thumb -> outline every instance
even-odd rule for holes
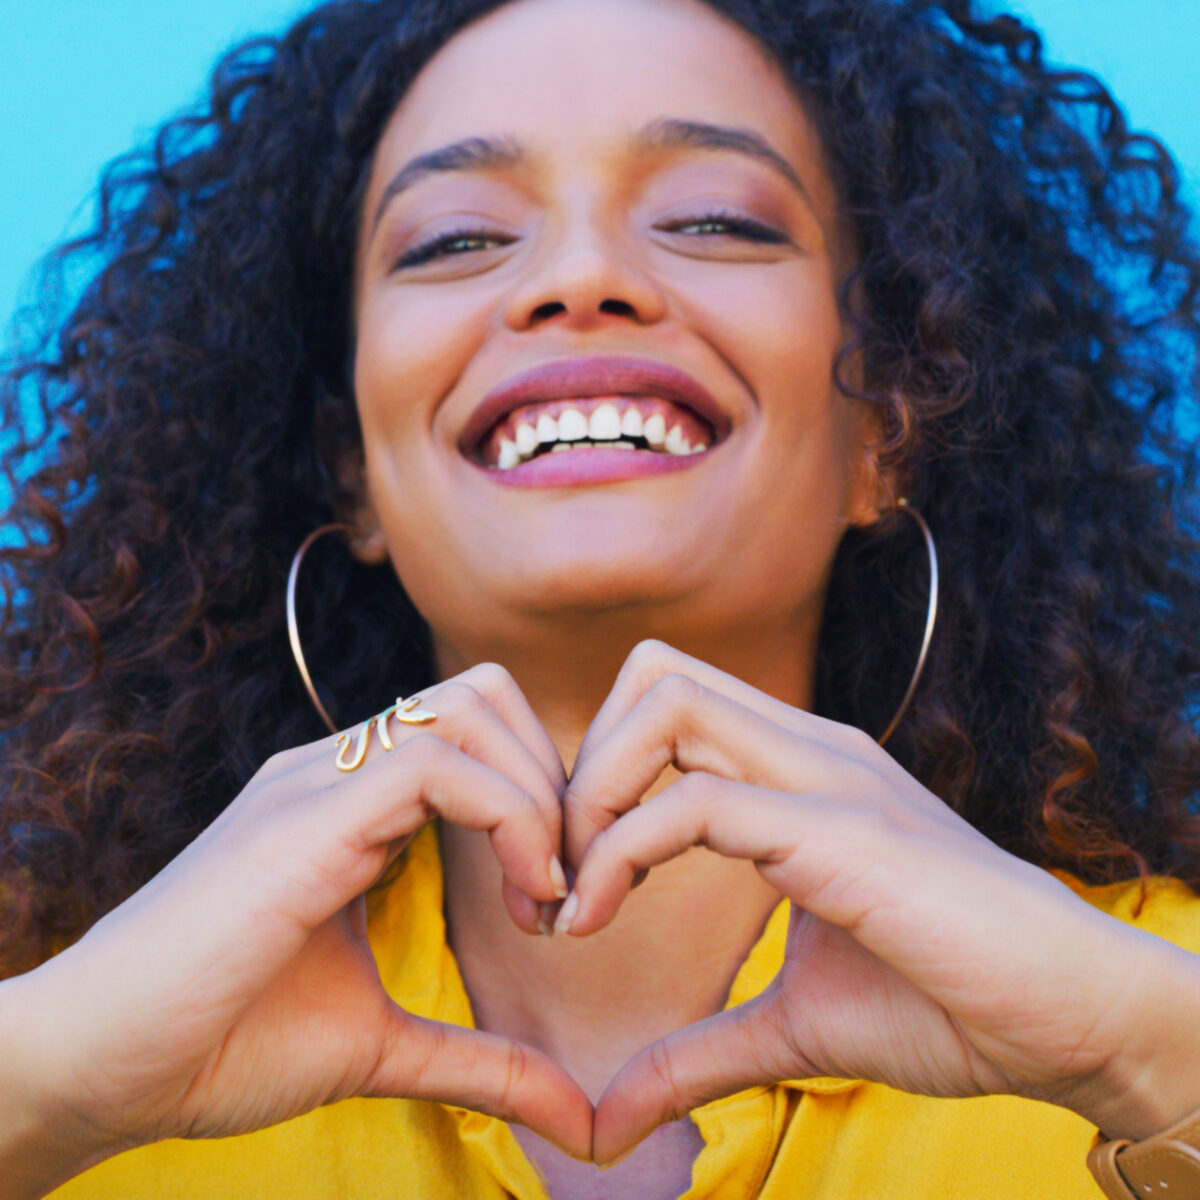
[[[425,1099],[466,1108],[527,1126],[577,1159],[591,1161],[593,1108],[582,1088],[564,1069],[539,1050],[507,1038],[421,1018],[394,1005],[391,1025],[378,1066],[360,1093],[367,1096]]]
[[[600,1097],[595,1110],[593,1157],[602,1166],[625,1154],[660,1125],[679,1118],[707,1102],[755,1086],[814,1074],[805,1058],[794,1049],[775,983],[755,999],[679,1030],[643,1049],[618,1072]]]

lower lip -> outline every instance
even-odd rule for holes
[[[485,468],[488,477],[498,483],[515,487],[563,487],[615,482],[683,471],[707,459],[707,452],[685,456],[649,451],[596,447],[541,455],[508,470]]]

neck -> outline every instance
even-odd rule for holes
[[[642,886],[630,894],[611,926],[587,939],[530,937],[515,929],[500,900],[502,877],[486,836],[448,825],[442,830],[449,936],[480,1028],[518,1038],[554,1056],[595,1100],[615,1072],[634,1052],[674,1029],[720,1010],[739,966],[780,898],[748,861],[726,859],[698,847],[654,869]],[[592,630],[587,638],[542,639],[535,654],[460,655],[440,653],[444,677],[487,657],[510,669],[570,769],[588,725],[608,692],[626,654],[640,637],[601,639]],[[808,702],[812,680],[811,657],[791,638],[792,653],[781,652],[779,639],[764,637],[760,627],[744,645],[729,635],[706,644],[696,638],[679,648],[794,704]],[[679,774],[669,768],[647,795],[664,789]]]
[[[656,637],[685,654],[747,682],[763,692],[802,708],[812,708],[819,613],[807,611],[778,618],[768,627],[761,617],[751,616],[731,627],[687,629],[668,612],[665,621],[647,620],[644,613],[611,612],[557,620],[541,618],[533,629],[493,622],[483,643],[469,637],[448,639],[435,636],[435,653],[439,678],[450,678],[480,662],[493,661],[507,668],[556,745],[568,771],[594,717],[608,695],[625,660],[640,641]]]
[[[500,901],[501,876],[485,836],[446,825],[443,829],[447,918],[450,937],[479,1028],[511,1036],[545,1051],[566,1067],[594,1101],[618,1069],[636,1051],[674,1029],[720,1010],[738,968],[780,898],[749,864],[695,849],[653,871],[643,886],[632,892],[611,926],[587,939],[530,937],[515,929]]]

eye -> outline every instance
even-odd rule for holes
[[[395,268],[400,269],[418,266],[438,258],[459,256],[501,245],[510,244],[513,239],[503,237],[487,231],[475,229],[458,229],[435,237],[408,250],[396,261]]]
[[[728,236],[765,244],[784,244],[789,240],[784,234],[753,219],[722,211],[712,211],[700,215],[676,220],[659,226],[663,231],[685,233],[689,236]]]

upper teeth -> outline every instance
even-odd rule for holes
[[[699,453],[709,448],[705,442],[690,444],[678,423],[667,430],[665,417],[658,412],[645,419],[636,407],[629,407],[622,415],[616,404],[606,402],[596,407],[588,417],[580,409],[566,408],[555,417],[546,413],[517,419],[513,438],[501,437],[496,466],[502,470],[508,470],[533,457],[541,446],[557,443],[605,442],[632,449],[631,443],[619,439],[640,437],[651,447],[679,457]]]

